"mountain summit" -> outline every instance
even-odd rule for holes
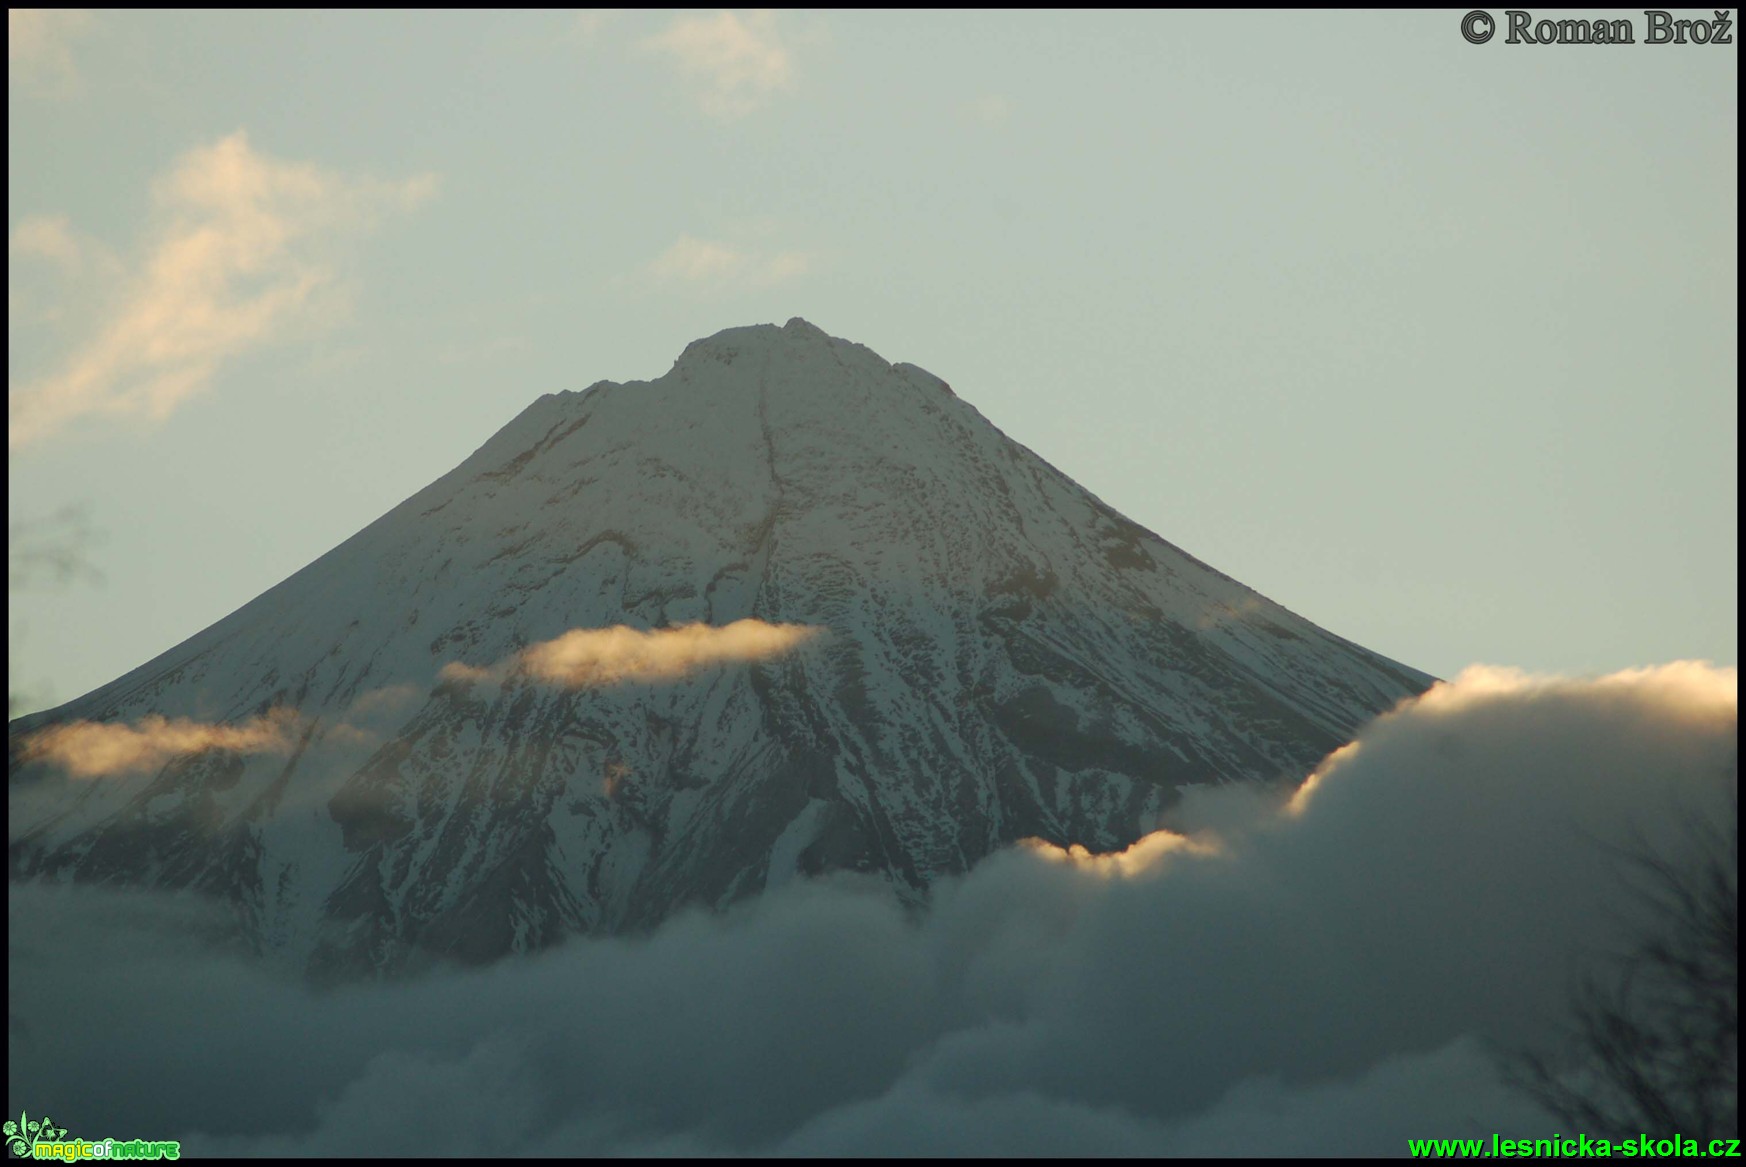
[[[9,866],[13,879],[56,878],[198,888],[232,900],[256,943],[326,973],[388,972],[435,956],[473,960],[544,946],[572,933],[645,928],[687,905],[720,906],[806,873],[873,872],[907,898],[1025,836],[1111,851],[1146,833],[1184,785],[1302,776],[1365,721],[1432,679],[1321,630],[1134,524],[994,427],[935,376],[795,321],[727,330],[690,345],[663,378],[542,396],[454,470],[250,604],[128,675],[60,708],[11,723]]]

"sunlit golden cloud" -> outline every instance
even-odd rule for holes
[[[1108,878],[1131,877],[1158,870],[1171,856],[1215,856],[1227,849],[1225,836],[1284,826],[1307,815],[1326,791],[1348,781],[1352,774],[1395,765],[1389,758],[1404,747],[1430,756],[1464,760],[1468,752],[1496,747],[1500,741],[1519,753],[1548,752],[1547,768],[1565,764],[1557,751],[1578,734],[1563,725],[1608,716],[1624,727],[1635,719],[1663,734],[1688,733],[1695,742],[1733,733],[1738,717],[1738,669],[1696,661],[1681,661],[1594,677],[1531,674],[1518,669],[1477,665],[1401,704],[1363,729],[1356,739],[1331,752],[1283,802],[1242,785],[1185,792],[1177,828],[1193,827],[1187,834],[1165,829],[1146,835],[1122,852],[1096,855],[1077,845],[1065,849],[1036,839],[1024,841],[1034,855]],[[1380,749],[1385,759],[1374,762],[1367,751]]]
[[[9,444],[13,450],[50,435],[86,415],[136,415],[160,420],[207,386],[224,363],[250,348],[280,337],[294,325],[311,326],[331,319],[340,304],[336,242],[369,226],[381,213],[414,207],[434,194],[435,178],[427,175],[397,182],[352,178],[306,163],[279,160],[253,150],[243,131],[185,154],[153,187],[154,229],[138,266],[117,274],[113,308],[84,343],[51,374],[9,387]],[[68,262],[79,257],[78,241],[64,217],[46,216],[24,221],[11,233],[10,248]]]
[[[1129,878],[1157,869],[1172,856],[1181,855],[1211,856],[1220,853],[1220,844],[1214,836],[1190,837],[1167,830],[1159,830],[1146,835],[1121,852],[1095,853],[1076,843],[1066,848],[1035,838],[1023,840],[1021,845],[1048,862],[1072,865],[1085,872],[1108,879]]]
[[[1589,679],[1534,673],[1507,667],[1477,665],[1468,667],[1451,681],[1438,683],[1416,700],[1419,707],[1428,710],[1455,710],[1505,695],[1516,698],[1582,692],[1602,695],[1628,693],[1639,699],[1648,699],[1679,715],[1702,718],[1733,716],[1738,700],[1738,671],[1734,666],[1719,667],[1704,661],[1684,660],[1657,666],[1629,669]]]
[[[293,710],[280,708],[259,717],[232,724],[210,723],[150,714],[131,724],[82,721],[51,727],[28,738],[23,749],[24,761],[45,761],[61,767],[71,777],[85,779],[107,777],[154,770],[177,757],[217,748],[247,754],[288,752],[299,718]]]
[[[1589,708],[1620,704],[1643,714],[1651,713],[1664,725],[1684,724],[1700,731],[1737,722],[1738,676],[1735,667],[1718,667],[1704,661],[1678,661],[1658,666],[1625,670],[1598,677],[1574,677],[1531,673],[1515,668],[1484,665],[1469,666],[1451,681],[1440,681],[1420,696],[1404,701],[1374,724],[1379,730],[1405,720],[1424,726],[1484,712],[1489,706],[1508,711],[1532,706],[1577,703]],[[1287,806],[1291,814],[1303,814],[1329,777],[1355,761],[1369,730],[1360,739],[1331,753],[1300,787]]]
[[[575,688],[631,682],[654,683],[677,680],[711,666],[762,661],[783,655],[821,634],[822,629],[812,626],[770,623],[747,618],[720,627],[697,623],[643,631],[622,625],[593,629],[574,629],[550,641],[540,642],[487,669],[452,661],[441,670],[443,680],[473,682],[504,679],[521,672],[541,682]]]
[[[1294,792],[1286,807],[1286,812],[1291,815],[1301,815],[1307,807],[1314,795],[1328,775],[1340,766],[1355,760],[1361,748],[1360,743],[1351,742],[1331,752]]]

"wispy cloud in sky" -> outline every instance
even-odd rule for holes
[[[602,8],[604,9],[586,9],[576,12],[572,27],[572,33],[582,45],[590,45],[597,41],[605,27],[615,21],[624,13],[622,9]]]
[[[434,175],[394,181],[350,177],[307,163],[280,160],[256,151],[242,131],[186,154],[154,184],[149,238],[138,264],[119,274],[115,305],[95,331],[52,374],[9,388],[9,445],[13,450],[46,437],[87,415],[131,415],[162,419],[207,385],[226,360],[334,309],[339,265],[336,244],[369,227],[385,212],[410,209],[435,193]],[[77,239],[65,217],[45,216],[23,221],[13,231],[8,247],[65,263],[81,255]]]
[[[17,82],[39,94],[56,95],[68,92],[77,84],[78,76],[71,50],[71,42],[93,30],[96,22],[88,11],[79,9],[8,9],[9,82]]]
[[[10,234],[8,244],[9,257],[40,258],[65,267],[78,267],[84,248],[72,231],[68,217],[64,215],[30,217],[20,221]]]
[[[645,275],[655,286],[684,287],[702,291],[719,291],[768,288],[805,275],[813,265],[813,255],[801,250],[766,251],[736,246],[684,234],[645,267]]]
[[[68,328],[73,317],[90,314],[110,302],[125,283],[126,271],[119,257],[98,240],[74,228],[67,215],[39,215],[19,220],[8,237],[9,280],[8,284],[9,330],[27,329],[45,325]]]
[[[961,117],[970,122],[981,125],[994,126],[1003,124],[1009,119],[1011,112],[1011,103],[1005,96],[990,93],[981,95],[961,105],[959,109]]]
[[[694,88],[703,112],[726,121],[747,115],[795,85],[791,51],[778,29],[775,15],[766,9],[741,13],[724,10],[712,16],[683,16],[643,43],[645,48],[666,56]]]

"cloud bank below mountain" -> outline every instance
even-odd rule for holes
[[[579,940],[535,958],[321,993],[213,945],[219,925],[200,905],[110,890],[11,888],[9,1108],[51,1113],[77,1137],[183,1138],[186,1153],[982,1153],[1403,1153],[1402,1138],[1551,1134],[1555,1122],[1496,1082],[1488,1048],[1551,1043],[1575,979],[1650,926],[1621,891],[1620,845],[1682,858],[1693,824],[1731,817],[1736,779],[1737,672],[1686,662],[1588,681],[1475,669],[1376,720],[1295,791],[1194,789],[1163,830],[1115,857],[1031,846],[1008,849],[938,888],[927,910],[908,914],[878,887],[851,879],[793,883],[723,916],[681,915],[642,939]]]

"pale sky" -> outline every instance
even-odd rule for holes
[[[10,592],[10,684],[33,709],[73,698],[144,662],[244,604],[447,471],[542,393],[661,375],[688,342],[727,327],[796,317],[941,376],[1004,431],[1164,538],[1337,634],[1444,677],[1475,661],[1578,674],[1692,658],[1737,663],[1737,48],[1733,45],[1472,45],[1456,11],[1408,14],[880,13],[9,13],[9,510],[15,549],[79,528],[47,517],[78,506],[87,573],[61,584],[41,573]]]

